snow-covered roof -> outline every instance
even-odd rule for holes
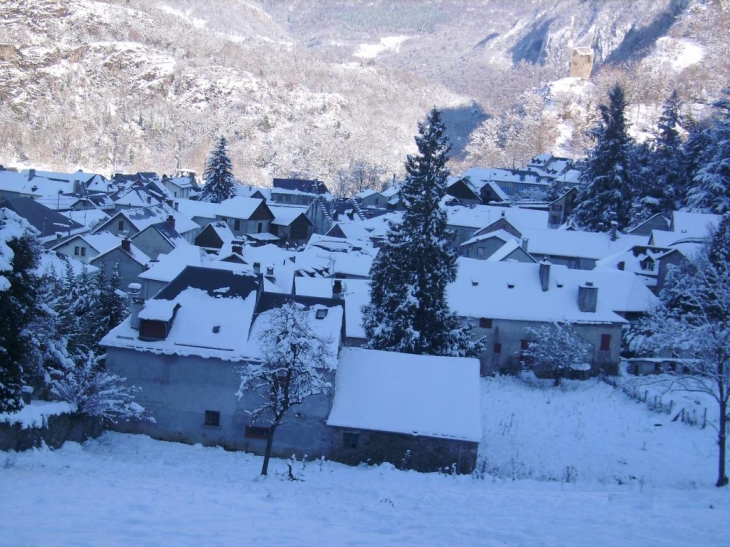
[[[551,265],[549,287],[547,291],[542,290],[539,274],[539,264],[482,261],[463,257],[458,259],[458,272],[456,281],[447,287],[447,299],[452,310],[461,316],[545,322],[566,321],[577,323],[611,322],[616,323],[627,322],[615,312],[647,311],[657,302],[656,298],[633,273],[617,271],[602,272],[569,269],[565,266]],[[582,312],[578,306],[578,288],[589,282],[599,289],[596,312]]]
[[[185,199],[178,199],[176,202],[178,206],[178,210],[183,214],[190,218],[199,217],[213,219],[215,219],[218,213],[221,204],[202,201]]]
[[[99,253],[103,253],[120,245],[122,238],[114,235],[107,231],[104,231],[88,235],[88,233],[77,235],[56,245],[51,249],[67,244],[76,239],[84,241],[89,247],[95,250]]]
[[[482,436],[480,402],[479,361],[475,359],[416,355],[351,348],[344,348],[340,355],[333,406],[326,424],[333,426],[480,442]]]
[[[221,202],[217,211],[217,216],[242,219],[248,219],[264,201],[260,199],[244,197],[233,197]]]
[[[118,216],[122,216],[128,220],[139,232],[153,224],[166,221],[170,215],[175,219],[175,229],[180,235],[200,228],[198,224],[193,221],[184,214],[164,204],[160,204],[147,207],[128,209],[130,210],[122,210],[112,217],[112,222]]]
[[[362,325],[362,307],[369,303],[370,297],[370,281],[358,279],[341,280],[342,286],[342,297],[345,302],[346,326],[346,337],[351,338],[366,338],[365,331]],[[324,298],[332,297],[334,279],[328,278],[294,277],[296,295],[310,296]]]
[[[88,209],[77,211],[68,211],[59,213],[66,217],[87,227],[92,228],[97,225],[108,220],[110,218],[108,214],[101,210],[96,208]]]
[[[506,218],[511,223],[522,228],[546,229],[548,224],[548,212],[514,207],[503,207],[484,205],[477,205],[472,207],[456,206],[447,208],[448,224],[452,226],[459,226],[478,229],[485,227],[502,218]]]
[[[321,304],[315,304],[307,307],[308,322],[314,334],[327,342],[329,353],[328,368],[332,370],[336,369],[338,364],[338,356],[343,317],[343,309],[342,305],[328,306]],[[268,310],[257,315],[251,328],[248,347],[249,357],[256,360],[261,358],[259,341],[261,334],[271,329],[270,321],[273,310]],[[327,310],[323,315],[317,312]]]
[[[540,259],[543,255],[550,256],[578,257],[596,260],[623,250],[627,250],[638,245],[646,245],[649,237],[640,235],[618,234],[616,239],[612,240],[610,234],[604,233],[546,229],[525,229],[521,231],[523,239],[528,238],[527,252]]]
[[[150,262],[150,258],[136,246],[130,243],[130,247],[129,251],[122,250],[122,252],[126,252],[132,259],[142,266],[146,266]],[[120,243],[115,247],[107,249],[91,259],[91,261],[100,265],[107,255],[116,249],[121,247],[121,240]]]
[[[144,189],[136,187],[132,187],[119,196],[116,200],[114,200],[115,205],[122,206],[128,206],[133,208],[138,207],[146,207],[152,204],[156,204],[160,203],[160,200],[152,195]]]
[[[305,215],[308,207],[280,205],[269,205],[269,208],[274,216],[272,224],[283,226],[288,226],[301,215]]]

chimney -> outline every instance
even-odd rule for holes
[[[139,330],[140,321],[138,315],[144,305],[144,298],[141,297],[141,284],[137,283],[130,283],[128,287],[128,291],[130,315],[130,327],[136,330]]]
[[[173,215],[168,215],[166,222],[170,225],[171,229],[175,230],[175,219]]]
[[[173,205],[174,210],[178,211],[179,209],[179,202],[174,202]]]
[[[539,263],[539,277],[541,285],[542,291],[545,292],[549,290],[550,274],[550,270],[551,264],[546,260],[544,260]]]
[[[342,295],[343,291],[342,281],[338,279],[336,279],[333,284],[332,293],[332,298],[335,299],[342,299]]]
[[[528,238],[522,238],[521,242],[521,246],[524,251],[528,252],[528,248],[529,240]]]
[[[152,196],[149,196],[148,194],[147,199],[147,203],[150,204],[152,203]]]
[[[254,274],[258,275],[259,274],[261,273],[261,267],[260,262],[254,262],[253,264],[253,268]]]
[[[617,229],[618,225],[617,221],[611,221],[610,237],[611,241],[616,241],[617,237]]]
[[[123,240],[122,238],[121,246],[122,250],[127,251],[125,252],[131,253],[131,240],[128,238],[124,238]]]
[[[232,246],[232,252],[240,255],[244,255],[243,254],[244,243],[242,241],[238,240],[233,240],[231,244]]]
[[[506,212],[507,211],[503,210],[501,212],[501,218],[505,218],[506,216]]]
[[[36,171],[35,169],[29,169],[28,172],[28,181],[30,181],[35,177]]]
[[[593,286],[593,282],[586,282],[585,284],[578,287],[578,307],[581,312],[589,312],[594,313],[597,309],[597,304],[598,288]]]

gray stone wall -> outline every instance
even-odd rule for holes
[[[373,465],[388,462],[401,469],[411,469],[423,472],[432,472],[446,469],[451,470],[453,465],[456,465],[456,473],[469,474],[475,469],[478,447],[478,443],[458,440],[366,430],[359,430],[333,427],[334,435],[330,459],[351,465],[366,463]],[[357,435],[357,447],[346,445],[345,440],[353,439],[351,435]]]
[[[101,420],[77,414],[61,414],[49,416],[45,425],[39,428],[22,428],[20,424],[10,424],[0,421],[0,450],[6,451],[11,450],[22,451],[40,447],[44,444],[51,448],[60,448],[66,441],[83,442],[89,438],[95,438],[101,435],[103,428]]]
[[[493,319],[491,329],[479,328],[479,320],[471,319],[471,323],[473,327],[472,333],[474,338],[486,337],[486,350],[478,356],[481,364],[481,374],[485,375],[500,372],[514,373],[520,370],[520,362],[521,340],[534,340],[534,335],[529,334],[528,329],[543,326],[548,323],[528,321],[517,321]],[[622,328],[620,324],[607,324],[597,323],[574,325],[576,332],[593,346],[593,359],[590,374],[595,375],[602,371],[612,375],[617,372],[620,358]],[[601,351],[601,336],[605,334],[611,335],[610,351]],[[501,344],[501,352],[495,353],[495,344]]]
[[[108,348],[107,365],[109,370],[127,378],[129,384],[143,388],[136,400],[150,412],[156,423],[138,422],[114,425],[113,429],[124,432],[142,433],[158,439],[207,445],[219,445],[227,448],[263,454],[266,440],[245,437],[246,425],[268,426],[262,419],[254,424],[249,412],[260,404],[261,395],[249,392],[239,400],[236,395],[239,385],[238,368],[244,364],[192,356],[167,355],[116,348]],[[272,452],[274,456],[289,457],[293,454],[317,457],[328,455],[332,431],[325,425],[331,406],[331,399],[323,396],[314,396],[292,410],[275,434]],[[220,412],[220,426],[204,426],[205,411]]]

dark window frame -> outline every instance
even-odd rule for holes
[[[493,328],[493,319],[491,318],[486,318],[482,317],[479,321],[479,327],[489,329]]]
[[[343,447],[347,449],[357,449],[359,445],[360,437],[360,432],[356,431],[343,431],[342,442],[343,440]]]
[[[204,416],[204,421],[203,425],[207,427],[220,427],[220,412],[216,411],[206,410]]]
[[[601,334],[600,349],[600,351],[610,351],[611,349],[611,344],[612,338],[611,334]]]
[[[245,428],[245,438],[264,439],[268,439],[270,432],[271,428],[266,426],[246,425]]]

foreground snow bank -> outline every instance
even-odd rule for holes
[[[223,546],[256,545],[299,546],[382,545],[457,545],[461,546],[548,545],[605,546],[666,545],[718,546],[730,543],[727,521],[730,505],[727,488],[669,489],[647,487],[550,483],[401,472],[389,466],[351,468],[329,462],[297,463],[295,469],[302,481],[286,481],[286,461],[272,460],[272,476],[259,479],[260,458],[248,454],[151,440],[146,437],[108,433],[83,445],[68,443],[58,451],[41,450],[0,455],[0,515],[0,545],[149,546]]]

